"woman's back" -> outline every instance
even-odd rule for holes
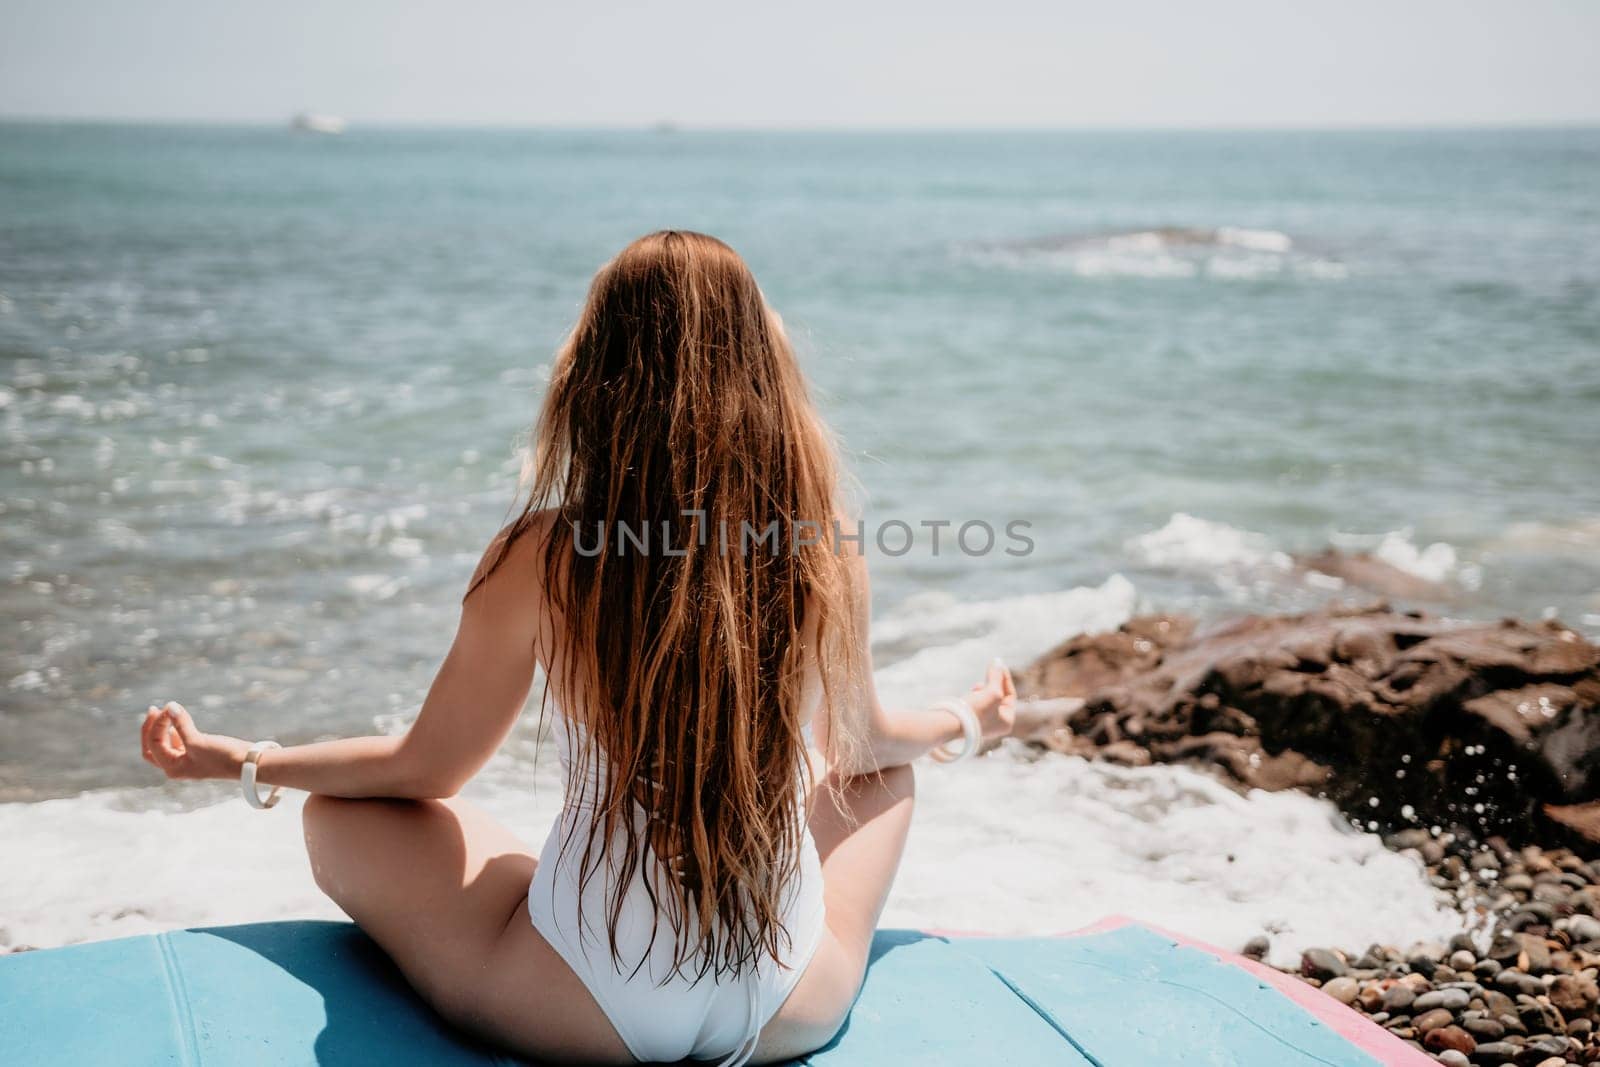
[[[578,325],[557,356],[536,435],[529,503],[507,539],[538,534],[549,623],[542,659],[567,777],[565,809],[546,846],[529,901],[534,923],[590,985],[634,1051],[659,1060],[724,1049],[730,1034],[749,1044],[807,960],[821,932],[820,866],[806,826],[808,697],[833,665],[822,646],[852,629],[846,560],[832,550],[837,481],[833,445],[817,419],[784,332],[742,260],[720,241],[697,234],[665,232],[636,241],[597,274]],[[669,1011],[612,1010],[653,990],[671,991],[680,1002]]]

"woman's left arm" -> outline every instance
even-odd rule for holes
[[[502,565],[465,597],[456,638],[437,674],[417,719],[404,735],[356,737],[266,750],[258,758],[257,781],[340,797],[436,798],[454,795],[488,761],[510,731],[527,698],[535,670],[541,612],[541,570],[533,543],[543,540],[531,530],[512,544]],[[147,711],[141,738],[144,757],[172,778],[237,778],[250,745],[241,739],[201,732],[183,706],[174,703]],[[500,551],[503,532],[483,556],[474,583]]]

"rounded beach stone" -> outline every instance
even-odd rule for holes
[[[1584,1014],[1593,1010],[1600,1001],[1600,987],[1593,979],[1567,974],[1556,976],[1549,989],[1549,997],[1552,1004],[1566,1015]]]
[[[1454,1050],[1469,1055],[1478,1047],[1475,1039],[1465,1031],[1453,1025],[1448,1025],[1427,1032],[1424,1038],[1424,1046],[1432,1051]]]
[[[1447,1067],[1472,1067],[1471,1062],[1466,1055],[1458,1051],[1451,1049],[1437,1053],[1436,1060]]]
[[[1600,919],[1587,915],[1575,915],[1566,920],[1566,930],[1576,944],[1591,941],[1600,941]]]
[[[1470,996],[1465,989],[1453,988],[1435,990],[1418,996],[1413,1004],[1413,1010],[1423,1012],[1438,1008],[1454,1011],[1465,1008],[1470,1000]]]
[[[1453,1021],[1452,1013],[1448,1010],[1443,1008],[1437,1008],[1422,1013],[1414,1017],[1413,1024],[1418,1031],[1425,1034],[1433,1030],[1451,1025]]]
[[[1382,1001],[1382,1008],[1392,1013],[1407,1009],[1411,1006],[1416,998],[1416,991],[1410,986],[1403,984],[1396,984],[1383,994]]]
[[[1331,979],[1324,984],[1322,988],[1323,992],[1341,1003],[1348,1005],[1354,1002],[1359,991],[1359,985],[1355,979],[1347,976],[1340,976]]]
[[[1322,948],[1311,948],[1302,953],[1301,968],[1302,974],[1325,981],[1329,979],[1344,976],[1347,972],[1347,965],[1335,952]]]

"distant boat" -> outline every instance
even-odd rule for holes
[[[306,112],[302,112],[294,116],[291,123],[291,128],[298,132],[333,135],[342,134],[346,129],[346,121],[339,116]]]

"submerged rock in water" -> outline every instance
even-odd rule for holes
[[[1383,596],[1401,600],[1444,601],[1452,598],[1454,592],[1443,583],[1414,574],[1365,552],[1348,553],[1331,548],[1316,554],[1293,557],[1300,570],[1314,572]]]
[[[1298,787],[1326,794],[1360,822],[1387,830],[1441,824],[1524,842],[1558,833],[1589,853],[1600,851],[1600,649],[1558,622],[1469,624],[1377,608],[1332,608],[1297,616],[1250,616],[1202,629],[1183,617],[1160,615],[1137,617],[1115,632],[1076,636],[1017,675],[1023,697],[1079,699],[1046,705],[1065,711],[1019,724],[1022,735],[1059,751],[1118,760],[1201,761],[1218,766],[1242,785],[1270,789]]]

